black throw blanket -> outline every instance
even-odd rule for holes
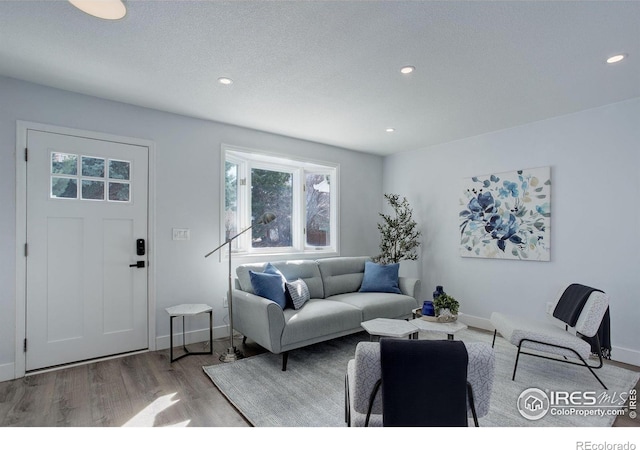
[[[590,295],[593,291],[602,292],[602,290],[578,284],[571,284],[563,293],[556,306],[553,313],[554,317],[566,323],[571,327],[575,326],[584,306]],[[592,353],[598,353],[599,349],[597,344],[599,340],[603,358],[610,359],[611,352],[610,327],[610,321],[609,308],[607,308],[604,316],[597,333],[592,337],[581,336],[581,338],[590,344]]]
[[[383,427],[394,426],[406,427],[429,426],[440,427],[451,426],[467,426],[467,375],[468,355],[465,345],[460,341],[401,340],[384,338],[380,340],[382,383]]]

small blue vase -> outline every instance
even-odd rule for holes
[[[436,290],[433,293],[433,298],[434,300],[440,296],[441,295],[445,294],[445,292],[443,290],[443,286],[436,286]]]
[[[425,301],[423,302],[422,311],[422,315],[427,316],[435,316],[435,311],[434,306],[432,301]]]

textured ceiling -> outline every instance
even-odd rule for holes
[[[136,1],[125,1],[129,11],[124,19],[112,22],[96,19],[77,10],[66,1],[0,1],[0,74],[62,89],[199,118],[223,122],[382,155],[433,145],[620,101],[640,96],[640,2],[636,1]],[[606,65],[607,56],[623,52],[630,56],[619,65]],[[407,76],[399,74],[400,67],[413,64],[417,71]],[[215,81],[222,76],[233,78],[234,84],[225,87]],[[387,126],[397,129],[395,133],[385,133]]]

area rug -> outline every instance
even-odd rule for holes
[[[348,361],[353,358],[358,341],[369,341],[368,333],[360,333],[291,351],[286,372],[281,371],[281,355],[266,353],[231,363],[202,367],[217,387],[251,424],[258,427],[346,427],[344,416],[345,374]],[[598,395],[606,392],[613,398],[628,393],[638,382],[640,374],[626,369],[607,364],[597,372],[610,390],[604,391],[595,378],[584,368],[524,355],[520,359],[516,380],[511,380],[516,348],[498,337],[495,348],[496,362],[494,383],[489,414],[479,420],[481,427],[607,427],[613,424],[616,416],[548,415],[535,421],[522,417],[517,408],[517,399],[524,390],[531,388],[550,391],[595,391]],[[468,342],[491,342],[493,335],[469,329],[456,333],[456,338]],[[421,332],[420,339],[439,339],[439,335]]]

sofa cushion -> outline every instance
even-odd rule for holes
[[[327,258],[318,260],[318,265],[321,273],[324,286],[324,298],[339,294],[354,292],[358,292],[363,280],[365,266],[365,262],[371,259],[368,257],[336,257],[334,258]]]
[[[294,309],[299,310],[310,298],[310,294],[308,288],[306,284],[301,278],[293,282],[286,282],[286,288],[292,303]]]
[[[281,340],[282,347],[295,343],[302,342],[320,337],[358,328],[362,320],[362,311],[346,303],[311,298],[300,310],[288,309],[284,310],[285,326]]]
[[[351,293],[335,295],[327,299],[329,301],[334,301],[350,305],[361,310],[363,317],[362,321],[365,321],[381,317],[390,318],[403,318],[410,317],[413,309],[418,307],[417,302],[413,297],[401,294],[397,294],[373,292],[366,292],[362,293]]]
[[[380,292],[401,294],[402,293],[399,287],[399,280],[398,276],[399,270],[399,264],[397,263],[385,265],[375,263],[370,261],[366,261],[363,280],[359,290],[359,292]]]
[[[270,263],[283,274],[288,281],[294,281],[298,279],[304,280],[308,287],[311,298],[324,298],[324,293],[322,280],[317,261],[305,260],[292,260],[290,261],[275,261]],[[254,293],[248,271],[263,272],[268,263],[249,263],[238,266],[236,270],[237,280],[241,290],[250,293]]]
[[[281,275],[277,274],[250,271],[249,273],[253,289],[255,294],[273,301],[279,305],[283,310],[286,306],[286,299],[284,287],[285,283]]]

